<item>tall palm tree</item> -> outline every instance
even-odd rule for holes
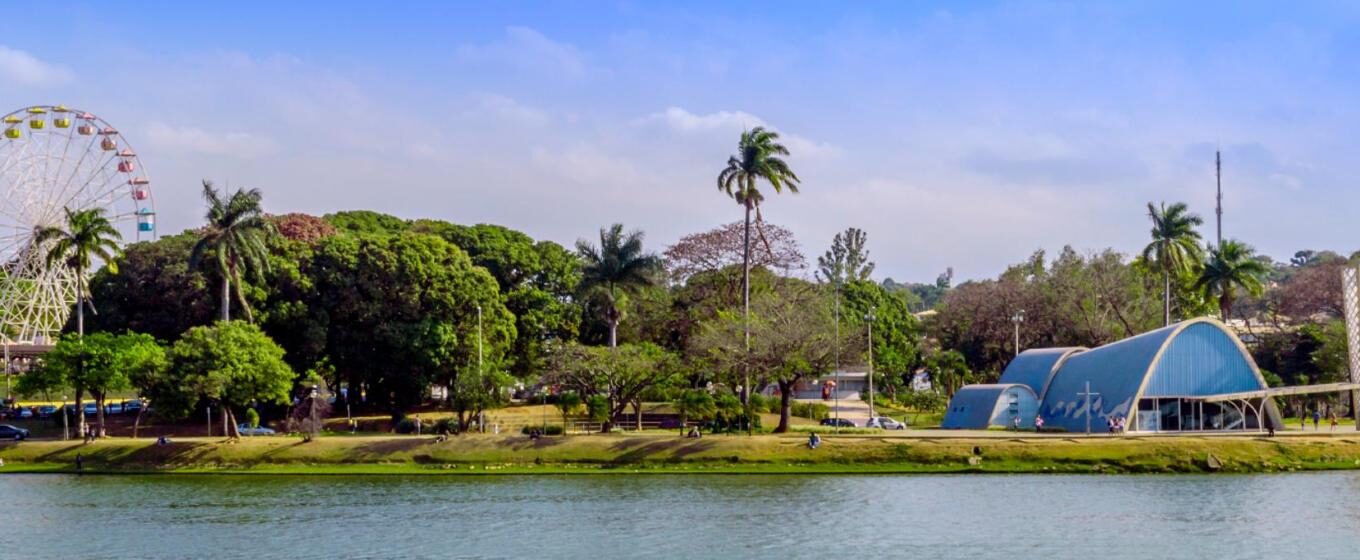
[[[190,267],[197,268],[205,258],[212,258],[222,279],[222,321],[230,321],[230,308],[233,292],[244,310],[248,321],[254,319],[241,288],[243,270],[260,281],[268,267],[266,237],[274,232],[273,225],[265,218],[261,205],[261,192],[257,189],[238,189],[224,199],[208,180],[203,182],[203,196],[208,205],[206,226],[200,230],[200,235],[191,252]]]
[[[606,298],[605,319],[609,326],[609,344],[612,349],[617,346],[617,329],[622,317],[618,304],[619,292],[656,284],[662,265],[661,259],[654,254],[644,252],[642,245],[644,234],[636,230],[625,233],[621,223],[600,230],[600,244],[598,248],[583,239],[577,242],[576,247],[580,257],[584,262],[579,288],[584,292],[598,290]]]
[[[769,183],[776,193],[781,193],[785,187],[793,194],[798,193],[799,178],[781,157],[790,155],[789,150],[778,142],[779,134],[759,127],[741,133],[737,154],[730,156],[726,166],[717,177],[718,188],[744,208],[743,291],[743,312],[746,325],[744,334],[748,351],[750,344],[749,318],[750,310],[751,213],[755,212],[757,220],[761,219],[759,207],[765,198],[758,188],[760,180]],[[750,379],[748,371],[745,375],[742,394],[748,416],[750,412],[749,407]]]
[[[93,208],[82,210],[65,209],[65,226],[39,227],[35,232],[34,245],[38,247],[47,246],[46,257],[49,266],[66,266],[75,273],[77,286],[77,334],[83,337],[84,331],[83,309],[89,296],[86,276],[96,258],[102,260],[110,272],[116,274],[118,270],[116,260],[120,252],[118,243],[121,239],[121,234],[106,217],[103,208]]]
[[[1261,261],[1256,259],[1255,251],[1251,246],[1236,240],[1229,239],[1222,242],[1221,247],[1211,247],[1207,258],[1195,284],[1195,289],[1202,290],[1206,297],[1217,297],[1222,319],[1226,322],[1230,316],[1233,304],[1236,298],[1236,289],[1240,288],[1252,296],[1258,296],[1265,290],[1262,280],[1269,272],[1269,267]]]
[[[76,278],[77,297],[76,308],[78,339],[84,339],[84,307],[89,297],[86,276],[96,258],[104,262],[110,273],[118,273],[116,258],[120,253],[118,243],[121,239],[121,234],[106,217],[103,208],[94,208],[79,210],[64,208],[65,225],[40,227],[35,230],[34,247],[46,247],[46,259],[49,267],[64,266],[72,270]],[[83,436],[86,432],[81,395],[78,388],[75,394],[75,408],[78,420],[77,429]],[[103,421],[103,408],[98,411],[98,421],[102,431]]]
[[[1164,318],[1166,326],[1171,324],[1171,277],[1193,270],[1198,263],[1203,252],[1199,244],[1200,235],[1194,228],[1203,224],[1202,218],[1195,214],[1189,213],[1185,203],[1176,203],[1168,206],[1163,202],[1159,208],[1148,202],[1148,216],[1154,224],[1151,233],[1152,240],[1142,252],[1142,258],[1148,263],[1161,271],[1164,278]]]

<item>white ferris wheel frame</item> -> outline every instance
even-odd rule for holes
[[[4,133],[0,137],[0,342],[51,344],[66,325],[77,299],[77,274],[65,266],[48,266],[45,251],[32,243],[38,227],[64,225],[65,209],[104,208],[106,217],[123,236],[124,242],[155,238],[155,208],[148,175],[135,150],[111,124],[89,112],[57,105],[27,106],[2,116]],[[67,119],[61,128],[58,119]]]

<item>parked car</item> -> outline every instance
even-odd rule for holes
[[[20,407],[15,415],[16,417],[21,418],[31,418],[35,416],[33,409],[30,407]]]
[[[251,428],[247,423],[238,424],[238,432],[243,436],[248,436],[275,435],[275,430],[262,426]]]
[[[12,439],[17,441],[27,439],[29,436],[29,431],[25,429],[20,428],[7,424],[0,424],[0,439]]]
[[[98,411],[98,406],[92,402],[88,402],[83,407],[83,413],[87,416],[91,416],[95,415]]]
[[[886,430],[904,430],[906,425],[903,423],[887,417],[875,417],[869,419],[866,423],[865,427],[870,428],[878,428]]]
[[[820,423],[820,425],[825,426],[852,428],[857,427],[851,420],[844,418],[825,418]]]
[[[124,411],[124,406],[120,403],[110,403],[105,406],[105,412],[110,415],[117,414],[122,414]]]
[[[45,405],[37,408],[37,413],[40,418],[48,418],[54,415],[57,411],[57,407],[53,405]]]
[[[141,410],[143,405],[141,399],[135,399],[126,402],[123,406],[125,411],[129,413],[135,413]]]

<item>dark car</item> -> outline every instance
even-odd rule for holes
[[[819,424],[823,426],[828,426],[850,428],[856,427],[853,421],[845,418],[825,418]]]
[[[23,440],[29,437],[29,431],[25,429],[19,428],[12,425],[4,424],[0,424],[0,439],[4,439]]]

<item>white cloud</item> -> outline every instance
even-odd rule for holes
[[[13,49],[0,45],[0,76],[8,82],[24,85],[39,86],[60,85],[74,80],[74,73],[65,67],[45,62],[24,51]]]
[[[612,156],[589,144],[578,144],[559,151],[537,148],[532,151],[532,163],[553,175],[558,176],[583,185],[597,185],[614,186],[635,185],[644,182],[644,177],[629,161]]]
[[[160,149],[194,153],[215,156],[225,156],[243,159],[251,159],[273,154],[279,150],[278,143],[270,138],[241,132],[213,133],[194,127],[175,127],[155,121],[146,129],[146,135],[152,145]]]
[[[488,93],[473,95],[472,102],[476,109],[470,109],[464,113],[472,116],[481,115],[490,115],[500,119],[530,125],[542,125],[548,122],[549,116],[546,111],[520,103],[514,99],[506,96]]]
[[[762,119],[752,114],[742,111],[721,111],[705,114],[697,114],[680,107],[673,106],[634,121],[637,124],[657,123],[682,133],[693,133],[713,131],[742,131],[758,126],[772,127]],[[801,157],[816,158],[838,158],[843,152],[840,148],[829,143],[815,141],[798,135],[781,132],[782,141],[794,155]]]
[[[576,47],[568,43],[558,42],[547,37],[532,28],[517,26],[506,27],[505,36],[503,40],[481,45],[461,45],[454,51],[458,59],[466,62],[507,64],[523,69],[538,71],[551,71],[571,77],[581,77],[586,73],[587,67],[584,57]]]

